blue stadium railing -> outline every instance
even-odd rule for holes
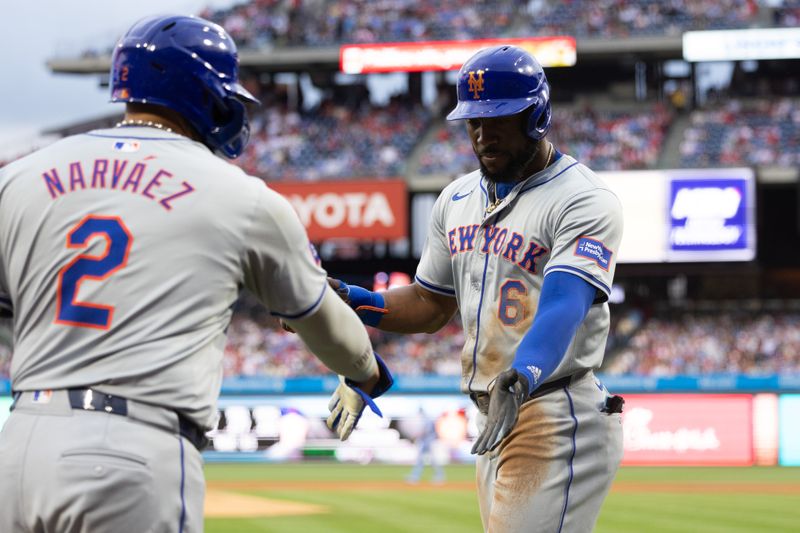
[[[625,375],[599,376],[609,390],[622,393],[684,392],[715,393],[730,392],[749,393],[766,392],[781,393],[800,392],[800,374],[765,375],[710,374],[706,375],[686,375],[663,377]],[[324,394],[332,392],[338,384],[338,379],[333,375],[286,378],[272,377],[250,377],[228,378],[223,381],[222,395]],[[458,376],[425,375],[419,376],[402,376],[397,376],[392,392],[403,394],[456,394],[460,392]],[[0,395],[10,395],[10,381],[4,378],[0,383]]]

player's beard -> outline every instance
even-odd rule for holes
[[[524,173],[539,153],[540,144],[529,139],[524,150],[512,154],[509,162],[504,170],[494,173],[490,172],[478,156],[481,171],[486,178],[495,183],[515,183],[527,177]]]

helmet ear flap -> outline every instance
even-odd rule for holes
[[[551,123],[551,106],[549,100],[542,106],[534,105],[531,109],[529,116],[527,130],[527,135],[535,141],[541,140],[549,131]]]
[[[207,136],[212,139],[217,147],[217,151],[226,157],[233,159],[239,156],[249,140],[250,132],[246,106],[236,95],[227,95],[222,98],[215,98],[212,113],[215,126]]]

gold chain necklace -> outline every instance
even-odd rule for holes
[[[159,123],[151,121],[135,120],[123,120],[115,125],[116,128],[127,126],[153,127],[164,131],[170,133],[173,131],[171,128]]]
[[[494,181],[492,184],[492,194],[495,199],[492,203],[487,206],[485,213],[487,215],[492,213],[502,202],[505,198],[498,198],[496,191],[496,184]],[[549,143],[548,156],[545,164],[542,170],[546,169],[551,163],[552,158],[554,154],[554,147],[552,143]]]

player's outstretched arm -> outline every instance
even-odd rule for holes
[[[342,302],[330,288],[326,288],[320,304],[314,313],[299,319],[284,319],[285,323],[300,336],[311,352],[323,362],[330,369],[360,384],[369,392],[379,377],[379,370],[366,329],[352,310]]]
[[[356,314],[327,286],[320,305],[314,313],[302,319],[283,319],[284,323],[301,337],[311,351],[327,366],[340,375],[340,382],[329,403],[331,414],[326,423],[343,440],[347,439],[367,406],[381,417],[381,413],[373,400],[387,391],[393,385],[393,378],[388,368],[373,350],[366,331]]]
[[[407,286],[394,288],[384,292],[373,292],[359,286],[347,284],[338,279],[328,278],[329,284],[350,307],[354,309],[363,323],[387,331],[402,333],[434,333],[448,323],[458,309],[457,300],[453,297],[442,295],[432,292],[415,283]]]

